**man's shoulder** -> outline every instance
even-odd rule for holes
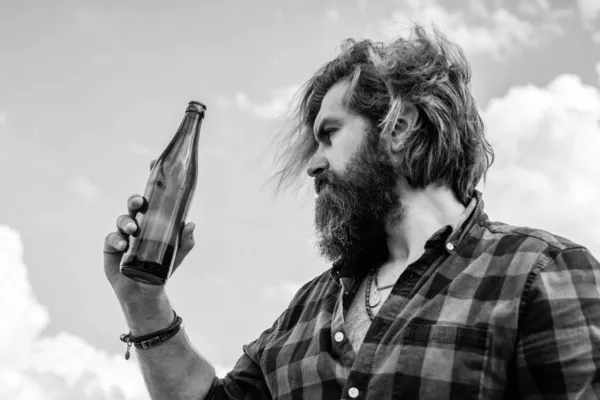
[[[527,226],[520,226],[512,225],[504,222],[487,220],[480,225],[483,230],[481,239],[497,246],[513,248],[515,252],[544,252],[556,255],[563,251],[571,249],[584,248],[584,246],[569,239],[544,229]]]
[[[541,271],[548,271],[549,266],[554,265],[553,269],[579,269],[583,264],[592,266],[597,264],[593,256],[586,247],[572,240],[547,230],[528,226],[518,226],[498,221],[491,221],[486,218],[473,227],[469,234],[457,249],[460,259],[473,268],[485,267],[486,275],[503,275],[521,279],[520,283],[532,282]]]
[[[283,313],[279,318],[277,323],[278,327],[278,332],[286,331],[294,327],[300,321],[308,322],[314,319],[323,310],[328,308],[327,304],[331,305],[331,298],[337,294],[337,285],[331,276],[331,268],[310,280],[304,284],[297,290],[289,304]]]
[[[319,301],[323,299],[328,295],[335,293],[335,289],[338,287],[332,276],[332,267],[311,279],[300,287],[296,292],[290,304],[291,305],[301,305],[316,301]]]

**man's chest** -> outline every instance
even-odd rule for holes
[[[345,319],[345,327],[354,352],[358,353],[360,347],[364,340],[372,321],[366,308],[370,310],[372,316],[375,316],[387,298],[389,291],[380,292],[375,300],[378,300],[376,306],[373,297],[374,294],[372,288],[369,288],[368,279],[364,279],[357,292],[352,300],[348,309]],[[367,301],[367,290],[369,290],[369,301]]]
[[[436,399],[455,398],[459,393],[462,399],[478,398],[484,388],[501,391],[506,378],[506,355],[511,355],[522,285],[508,280],[499,289],[497,279],[474,279],[479,270],[475,264],[468,274],[457,274],[450,279],[450,273],[443,266],[429,277],[401,277],[392,293],[381,290],[379,304],[372,308],[373,323],[367,313],[367,281],[361,282],[354,295],[346,297],[340,292],[327,294],[316,309],[296,307],[287,314],[289,319],[270,342],[262,361],[266,363],[264,369],[270,371],[269,384],[273,391],[273,398],[282,398],[302,386],[303,397],[315,393],[314,398],[322,398],[318,395],[326,385],[334,385],[334,398],[354,387],[371,399],[413,398]],[[313,383],[324,382],[322,387]]]

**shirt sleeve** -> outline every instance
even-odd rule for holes
[[[544,267],[538,267],[531,276],[530,287],[523,304],[522,314],[520,320],[515,362],[519,393],[523,399],[551,399],[555,400],[600,399],[600,264],[585,248],[573,248],[562,251]]]
[[[267,386],[264,374],[260,366],[260,360],[265,349],[276,332],[284,312],[275,322],[272,327],[264,331],[259,338],[248,344],[243,346],[243,352],[233,368],[223,379],[215,378],[212,387],[204,400],[264,400],[271,399],[270,391]]]

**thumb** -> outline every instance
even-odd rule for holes
[[[195,225],[193,222],[190,222],[185,225],[182,230],[181,234],[181,238],[179,247],[180,247],[179,251],[190,251],[194,247],[195,241],[193,233],[194,233]]]
[[[180,266],[182,262],[189,253],[193,248],[195,244],[195,240],[193,234],[195,227],[195,223],[187,223],[182,229],[180,237],[179,245],[174,262],[173,272]]]

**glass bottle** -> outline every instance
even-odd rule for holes
[[[144,194],[145,202],[136,217],[139,228],[135,235],[130,236],[129,247],[123,256],[120,271],[126,276],[138,282],[156,286],[164,285],[172,273],[174,261],[179,244],[180,236],[196,188],[198,173],[198,145],[201,126],[206,110],[205,105],[199,102],[191,101],[188,106],[182,122],[174,137],[156,161],[151,171]]]

